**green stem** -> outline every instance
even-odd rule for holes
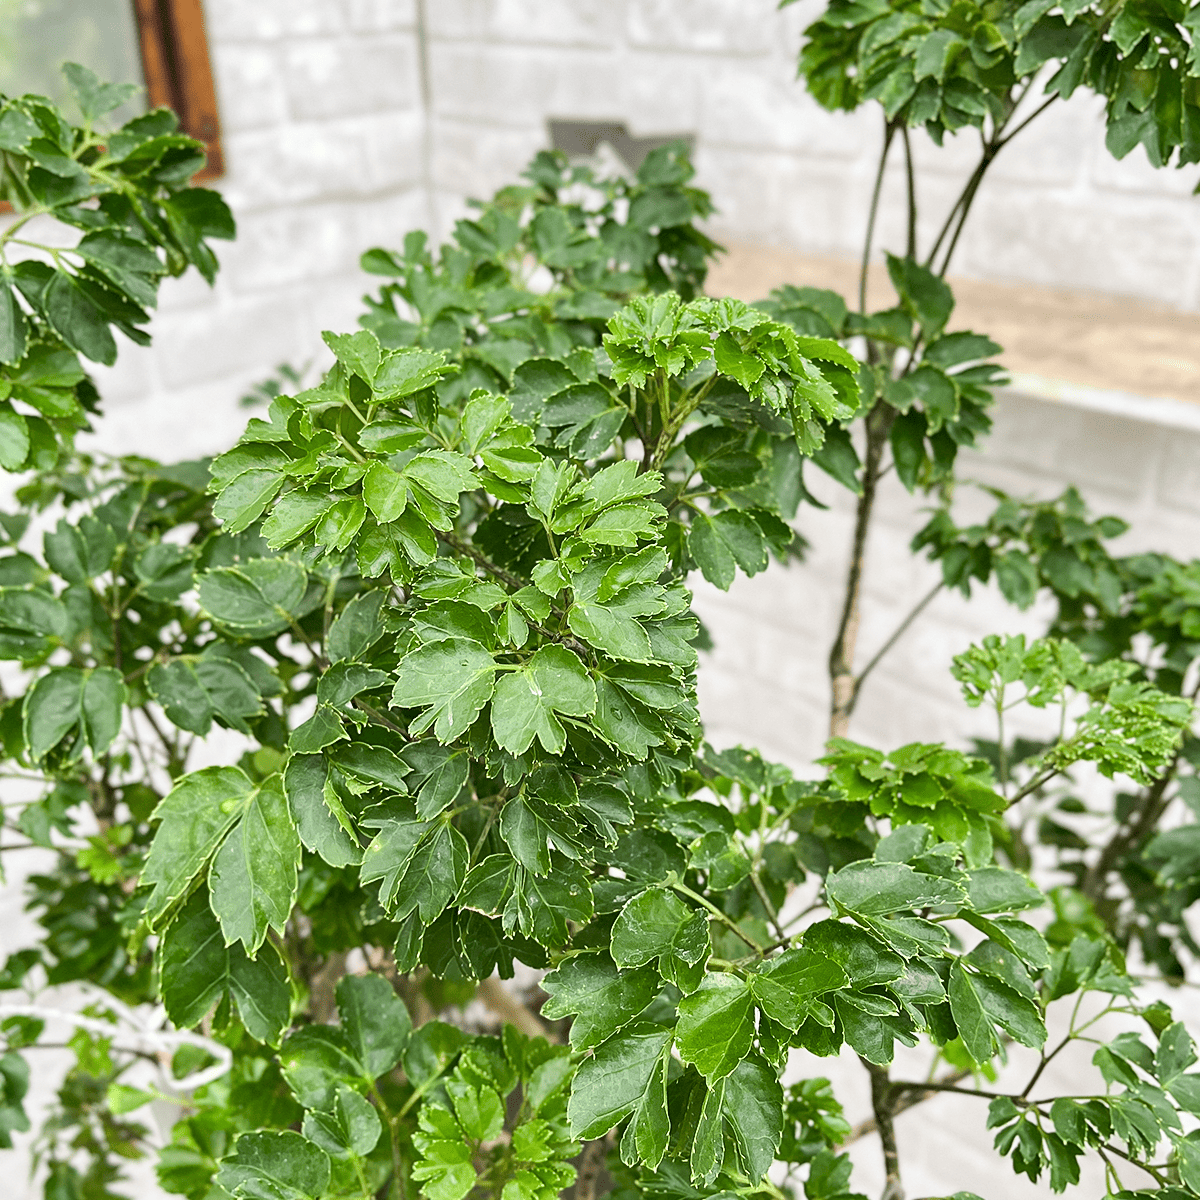
[[[859,313],[866,315],[866,297],[871,251],[877,219],[888,153],[897,126],[885,117],[883,142],[873,189],[866,230],[860,270],[859,291]]]
[[[687,896],[703,906],[710,914],[727,927],[761,957],[765,956],[765,950],[759,943],[747,934],[726,914],[705,897],[680,882],[670,884],[675,891]]]

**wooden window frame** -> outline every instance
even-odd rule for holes
[[[215,179],[224,173],[219,119],[205,24],[202,0],[132,0],[138,28],[142,63],[150,108],[167,106],[177,113],[182,131],[204,143],[207,155],[206,167],[195,177],[200,180]]]

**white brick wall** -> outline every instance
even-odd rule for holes
[[[98,439],[107,448],[183,458],[226,446],[245,421],[236,397],[280,362],[321,362],[320,329],[351,327],[371,281],[356,269],[360,251],[432,222],[444,233],[465,200],[507,183],[544,142],[546,117],[623,119],[634,133],[695,132],[699,177],[718,202],[717,236],[853,256],[861,235],[879,135],[875,112],[835,116],[821,110],[793,79],[800,30],[821,8],[815,0],[776,13],[774,0],[427,0],[424,87],[416,0],[207,0],[206,9],[229,171],[220,185],[239,220],[239,241],[217,247],[224,267],[213,290],[194,278],[165,284],[151,351],[125,346],[117,369],[98,372],[107,410]],[[1152,172],[1140,150],[1120,165],[1107,157],[1096,100],[1083,95],[1052,110],[998,159],[955,265],[965,275],[1094,289],[1200,310],[1200,211],[1189,194],[1194,173]],[[745,741],[798,766],[819,752],[826,725],[825,665],[851,517],[846,494],[810,470],[809,485],[833,504],[829,514],[803,510],[801,526],[814,545],[807,564],[738,583],[728,596],[703,588],[697,602],[718,643],[701,674],[702,708],[715,744]],[[1200,503],[1200,436],[1129,416],[1110,416],[1014,395],[1001,400],[987,454],[968,458],[965,473],[1024,494],[1053,495],[1074,480],[1096,506],[1134,521],[1124,544],[1193,554]],[[986,592],[969,605],[955,596],[940,596],[870,683],[852,733],[885,744],[991,732],[960,701],[945,669],[952,655],[986,631],[1039,628],[1037,615],[1021,616]],[[1046,1195],[993,1164],[980,1117],[963,1126],[951,1101],[900,1120],[919,1137],[913,1194],[971,1186],[1013,1199]],[[902,549],[920,519],[916,503],[893,483],[885,486],[870,551],[861,653],[869,654],[932,581],[935,569]],[[928,236],[971,161],[967,134],[941,152],[918,143]],[[6,942],[20,941],[19,890],[11,882],[0,900]],[[900,177],[888,177],[882,240],[897,243]],[[873,1180],[879,1156],[869,1141],[855,1151]],[[157,1194],[143,1181],[138,1200]],[[865,1116],[865,1095],[850,1116]]]
[[[414,0],[208,0],[206,9],[228,164],[222,188],[240,221],[239,241],[219,249],[224,269],[212,293],[194,279],[165,285],[151,352],[128,350],[114,372],[102,372],[110,412],[101,443],[153,453],[211,451],[224,444],[242,422],[235,396],[283,359],[300,365],[313,358],[321,328],[350,325],[367,284],[355,265],[362,249],[431,222],[444,234],[465,201],[509,181],[544,141],[547,116],[624,120],[635,133],[693,132],[700,179],[717,200],[716,235],[815,252],[854,255],[861,235],[879,136],[875,111],[834,115],[821,110],[794,79],[800,32],[821,8],[814,0],[775,12],[775,0],[429,0],[423,5],[427,80],[422,81],[419,9]],[[1052,109],[1000,156],[958,253],[957,270],[973,276],[1088,288],[1200,309],[1200,211],[1189,195],[1194,172],[1154,172],[1139,151],[1117,164],[1105,152],[1098,101],[1083,94]],[[939,151],[917,136],[927,239],[972,162],[970,133]],[[889,173],[881,239],[894,245],[900,232],[899,170]]]

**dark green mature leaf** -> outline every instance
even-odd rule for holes
[[[699,967],[709,950],[707,921],[703,914],[692,910],[672,892],[659,888],[652,888],[637,896],[624,907],[613,926],[611,937],[611,951],[614,962],[621,968],[639,967],[658,958],[660,973],[679,983],[680,971],[690,967]]]
[[[681,999],[678,1004],[679,1018],[675,1035],[676,1046],[682,1059],[693,1064],[712,1084],[727,1076],[749,1052],[754,1035],[753,1000],[749,985],[739,977],[723,972],[705,976],[697,990]]]
[[[658,1063],[672,1036],[669,1029],[647,1023],[635,1023],[604,1043],[578,1067],[572,1087],[568,1110],[572,1131],[576,1138],[590,1139],[602,1136],[643,1102],[654,1081]]]
[[[752,1055],[740,1062],[724,1081],[723,1111],[727,1127],[732,1134],[740,1170],[754,1183],[763,1178],[775,1159],[783,1133],[785,1117],[784,1113],[783,1090],[775,1072],[757,1056]]]
[[[254,955],[270,930],[282,935],[296,897],[301,845],[284,793],[282,777],[275,774],[254,789],[243,805],[239,800],[241,819],[226,837],[214,859],[209,878],[213,909],[218,917],[227,943],[241,941],[250,955]]]
[[[989,1062],[995,1051],[993,1027],[977,985],[977,977],[971,975],[956,961],[951,965],[948,991],[951,1009],[959,1035],[967,1051],[977,1063]]]
[[[905,864],[889,862],[883,863],[857,862],[827,876],[826,891],[836,910],[863,916],[880,916],[891,913],[960,902],[963,897],[962,890],[953,882],[936,876],[921,874]]]
[[[568,958],[542,980],[542,987],[551,997],[542,1007],[542,1015],[554,1019],[573,1015],[570,1033],[571,1046],[580,1051],[592,1049],[636,1017],[658,993],[662,984],[654,970],[648,966],[620,972],[606,955],[591,953]]]
[[[300,612],[307,585],[307,572],[298,564],[283,558],[249,560],[236,567],[221,567],[205,572],[199,579],[199,596],[202,607],[219,623],[237,635],[245,637],[260,637],[284,631]]]
[[[340,1085],[336,1091],[331,1112],[311,1111],[305,1114],[302,1128],[304,1136],[332,1157],[344,1158],[349,1156],[364,1157],[375,1147],[382,1132],[382,1122],[371,1103],[346,1085]]]
[[[189,889],[192,883],[205,868],[222,841],[250,803],[255,790],[249,778],[237,767],[209,767],[184,776],[159,804],[153,814],[159,823],[141,879],[141,884],[152,889],[146,901],[145,914],[153,927]]]
[[[6,278],[0,276],[0,364],[15,365],[24,356],[27,336],[27,323],[13,289]]]
[[[848,981],[846,971],[840,962],[806,945],[791,948],[763,964],[751,975],[749,983],[756,1001],[766,1014],[793,1031],[797,1030],[811,1012],[810,1000],[820,994],[842,988]]]
[[[291,1018],[291,988],[286,967],[273,945],[262,948],[255,959],[250,959],[238,943],[226,948],[218,922],[202,889],[190,898],[161,936],[157,964],[161,997],[170,1019],[181,1028],[195,1027],[227,993],[233,1000],[248,1032],[257,1040],[276,1044]]]
[[[524,753],[536,739],[549,754],[561,754],[567,735],[560,717],[587,717],[596,709],[595,687],[584,665],[574,653],[558,645],[547,645],[540,648],[520,670],[503,674],[496,685],[492,708],[492,727],[498,744],[514,755]]]
[[[284,789],[300,840],[306,848],[318,854],[330,865],[337,867],[360,863],[363,855],[351,829],[349,817],[332,783],[325,756],[314,754],[291,756],[284,773]]]
[[[407,1009],[389,982],[380,976],[371,974],[363,976],[347,976],[339,982],[336,992],[340,1023],[368,1079],[373,1080],[389,1071],[400,1061],[412,1029],[411,1020]]]
[[[438,740],[445,743],[465,734],[492,695],[495,685],[496,665],[491,653],[477,643],[461,639],[451,639],[428,644],[407,655],[399,665],[392,700],[398,707],[420,707],[425,710],[410,726],[414,734],[423,733],[432,726]]]
[[[95,757],[107,750],[119,732],[127,691],[119,673],[112,667],[99,667],[94,669],[58,668],[41,677],[27,693],[24,706],[24,732],[30,755],[35,762],[41,760],[78,728],[84,741]]]
[[[658,1167],[668,1147],[670,1131],[667,1084],[669,1054],[665,1049],[654,1065],[646,1089],[635,1105],[620,1144],[621,1159],[629,1165],[641,1163],[652,1170]]]
[[[238,1138],[231,1156],[222,1161],[215,1181],[233,1196],[249,1200],[318,1200],[329,1186],[331,1171],[330,1160],[323,1150],[300,1134],[287,1130],[244,1133]]]
[[[768,563],[767,544],[760,528],[750,516],[736,510],[728,510],[709,517],[697,512],[693,516],[688,535],[689,551],[707,580],[723,590],[728,590],[735,576],[735,568],[739,567],[748,575],[753,575],[766,568]]]
[[[934,340],[944,327],[954,307],[954,299],[950,289],[940,277],[910,258],[901,258],[888,253],[887,262],[889,275],[904,307],[920,325],[926,340]]]
[[[309,1025],[294,1031],[287,1036],[279,1052],[279,1062],[285,1080],[299,1103],[307,1109],[332,1110],[339,1086],[348,1085],[361,1089],[366,1087],[364,1067],[357,1059],[350,1041],[339,1027],[326,1025]]]
[[[858,475],[861,465],[849,432],[837,426],[832,426],[827,429],[822,445],[811,454],[813,462],[838,482],[857,495],[861,493],[862,485]]]

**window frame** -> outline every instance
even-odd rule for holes
[[[211,180],[224,174],[224,163],[219,117],[207,38],[202,0],[133,0],[143,71],[150,108],[165,106],[176,111],[182,131],[204,143],[207,156],[206,166],[196,175],[196,180]]]

